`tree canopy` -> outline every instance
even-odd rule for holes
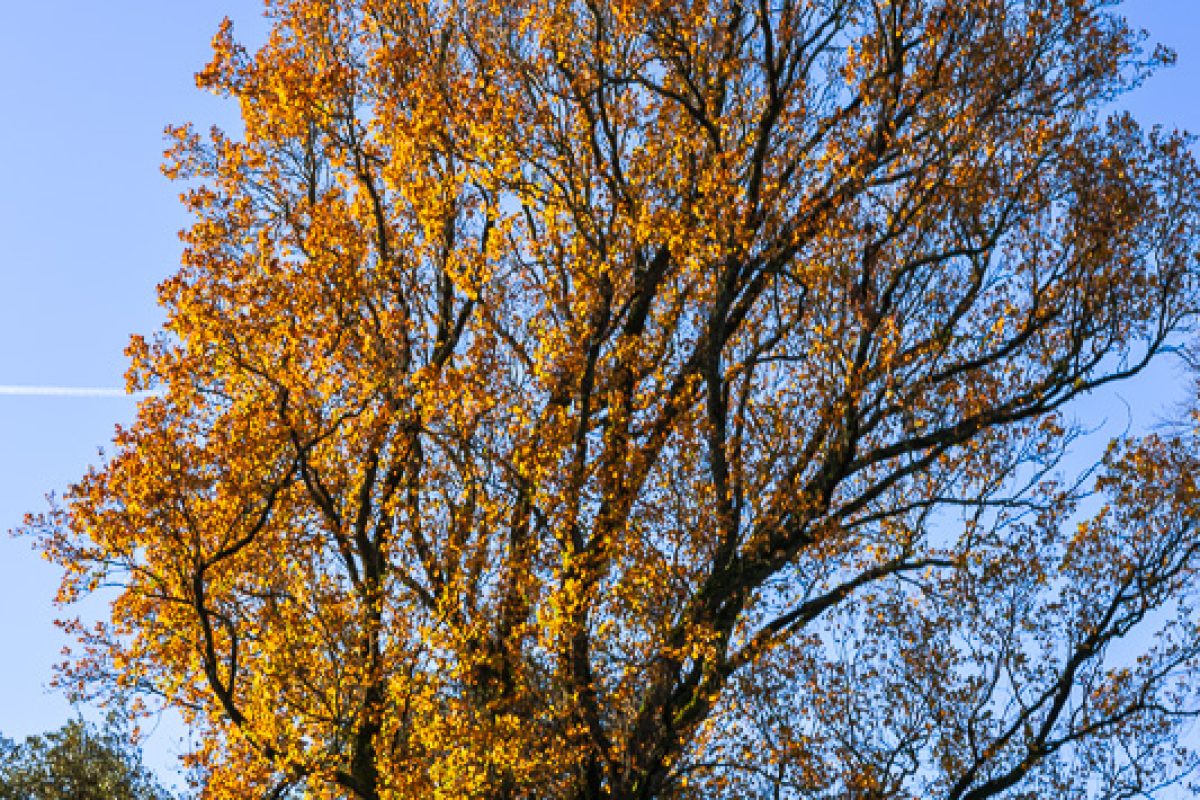
[[[142,764],[141,756],[124,726],[112,719],[101,728],[77,719],[57,730],[41,736],[31,736],[19,744],[0,736],[0,800],[169,800],[169,795]]]
[[[1198,705],[1196,423],[1114,442],[1096,468],[1075,471],[1073,401],[1187,344],[1196,316],[1200,180],[1186,135],[1144,130],[1111,103],[1171,56],[1148,48],[1108,0],[429,0],[271,0],[269,40],[251,52],[223,25],[198,83],[239,103],[242,132],[174,128],[167,166],[193,215],[180,271],[161,285],[165,330],[131,344],[130,388],[161,390],[116,437],[115,452],[30,528],[65,571],[63,602],[116,582],[111,619],[86,629],[67,678],[161,698],[188,718],[206,798],[260,797],[294,790],[315,798],[859,798],[1140,797],[1192,768],[1178,731]]]

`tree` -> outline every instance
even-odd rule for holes
[[[169,795],[142,764],[140,753],[130,741],[127,731],[111,718],[102,730],[80,720],[72,720],[58,730],[42,736],[30,736],[21,745],[0,737],[0,800],[168,800]]]
[[[662,798],[1133,797],[1189,771],[1179,725],[1197,710],[1195,425],[1115,442],[1097,469],[1072,472],[1073,401],[1180,348],[1195,322],[1200,182],[1186,135],[1149,131],[1107,108],[1171,55],[1148,50],[1106,0],[658,0],[654,2],[277,0],[267,43],[250,53],[224,24],[199,83],[240,103],[243,134],[173,129],[167,168],[194,214],[180,271],[160,287],[169,320],[160,336],[131,344],[130,387],[162,389],[116,437],[115,453],[31,528],[66,571],[63,602],[112,582],[122,587],[107,623],[86,631],[67,677],[159,696],[195,725],[207,797],[257,797],[294,788],[315,797]]]

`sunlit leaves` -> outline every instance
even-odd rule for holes
[[[1197,174],[1185,139],[1102,118],[1101,106],[1159,62],[1103,3],[981,0],[593,3],[272,1],[270,39],[251,53],[223,25],[198,83],[241,104],[243,136],[171,128],[167,174],[182,181],[192,214],[181,270],[160,287],[169,322],[159,337],[133,340],[130,385],[165,389],[41,528],[47,553],[68,567],[64,600],[112,581],[122,588],[108,626],[88,637],[74,674],[154,693],[186,712],[198,731],[194,763],[211,798],[303,790],[313,797],[941,797],[982,799],[1022,786],[1056,797],[1089,781],[1164,777],[1177,714],[1195,703],[1178,681],[1195,674],[1192,497],[1183,446],[1162,439],[1124,445],[1097,486],[1111,505],[1080,523],[1085,488],[1059,468],[1075,435],[1068,403],[1177,345],[1196,313]],[[1172,614],[1154,651],[1122,662],[1117,641]]]

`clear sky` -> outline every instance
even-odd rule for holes
[[[0,4],[0,262],[0,385],[122,388],[125,344],[131,331],[151,332],[161,320],[154,286],[172,272],[180,254],[176,232],[187,223],[174,187],[159,172],[165,124],[189,120],[227,125],[235,118],[232,106],[195,88],[192,74],[208,60],[209,43],[223,15],[249,34],[262,32],[259,0],[3,0]],[[124,397],[0,395],[0,733],[13,739],[59,726],[72,712],[64,698],[45,690],[64,641],[53,624],[52,597],[58,573],[31,552],[27,541],[2,534],[20,523],[24,513],[46,508],[44,496],[78,477],[110,439],[114,423],[131,421],[134,402]],[[162,770],[173,747],[166,732],[150,738],[150,760]]]
[[[231,124],[233,108],[195,89],[192,76],[208,59],[208,44],[222,16],[232,17],[238,31],[254,40],[263,30],[258,0],[5,0],[0,28],[0,301],[0,386],[121,387],[128,334],[152,331],[161,319],[153,294],[156,283],[172,272],[180,254],[176,231],[188,222],[176,201],[177,191],[158,172],[165,124],[183,122]],[[80,476],[110,438],[114,424],[131,420],[134,402],[119,396],[5,394],[0,388],[0,532],[19,525],[24,513],[46,509],[44,496]],[[57,727],[72,714],[64,698],[46,689],[64,640],[53,626],[56,571],[31,552],[27,541],[0,535],[0,734],[15,738]],[[1200,131],[1200,0],[1131,0],[1125,12],[1156,39],[1177,49],[1180,63],[1122,102],[1143,121]],[[1142,422],[1159,407],[1158,399],[1178,394],[1178,371],[1163,368],[1122,393]],[[168,772],[178,726],[167,723],[147,741],[148,761],[162,772]]]

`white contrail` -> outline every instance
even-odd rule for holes
[[[123,389],[113,388],[85,387],[41,386],[0,385],[0,396],[53,397],[117,397],[135,399],[152,396],[157,396],[163,394],[159,390],[128,392]]]

